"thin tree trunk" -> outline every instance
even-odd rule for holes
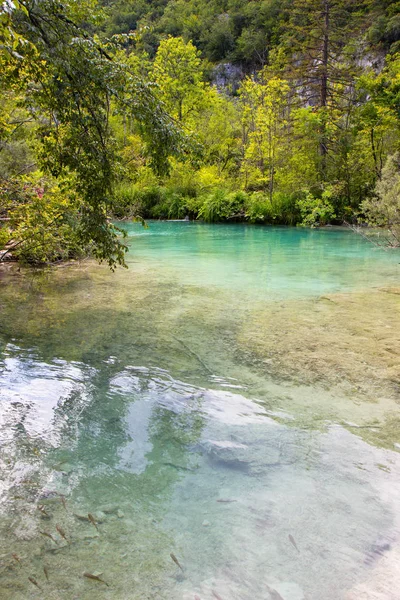
[[[322,108],[324,112],[323,116],[323,120],[321,124],[320,152],[321,158],[321,171],[323,179],[325,179],[326,173],[327,138],[326,135],[326,115],[325,113],[327,105],[328,93],[328,72],[329,50],[330,17],[330,7],[329,0],[324,0],[324,31],[323,40],[322,63],[321,81],[320,90],[320,108]]]
[[[271,205],[272,203],[274,187],[274,164],[273,157],[272,140],[272,136],[271,127],[270,125],[268,133],[269,155],[269,198]]]
[[[371,147],[374,163],[376,174],[378,179],[381,179],[381,170],[378,165],[377,153],[375,145],[374,128],[373,126],[371,129],[370,135],[371,143]]]

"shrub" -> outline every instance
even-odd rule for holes
[[[362,203],[361,207],[371,225],[387,228],[390,234],[389,245],[396,246],[400,246],[400,153],[388,157],[382,172],[381,180],[376,184],[376,197],[366,200]]]
[[[179,193],[166,189],[165,188],[159,202],[152,207],[149,211],[149,215],[151,218],[164,219],[182,219],[187,213],[186,198],[182,197]]]
[[[246,205],[246,216],[248,220],[252,223],[263,222],[272,222],[273,218],[273,213],[271,204],[269,198],[264,193],[260,192],[255,192],[247,196]]]
[[[313,227],[326,224],[335,217],[334,209],[329,200],[331,197],[331,191],[328,189],[322,193],[322,198],[314,197],[309,191],[303,199],[297,200],[297,206],[300,212],[302,220],[300,225]]]
[[[39,172],[34,172],[18,180],[0,180],[0,204],[2,208],[2,212],[8,220],[1,229],[0,249],[6,252],[5,256],[10,254],[22,262],[39,265],[82,256],[90,251],[90,246],[83,240],[81,226],[81,205],[79,200],[71,190],[71,180],[57,181],[46,178]]]
[[[198,213],[198,217],[203,219],[207,222],[216,222],[236,218],[245,218],[245,204],[248,196],[243,192],[239,191],[230,193],[223,189],[219,189],[206,196],[202,204]]]
[[[286,225],[294,225],[298,223],[301,217],[296,198],[293,194],[289,194],[280,192],[275,192],[272,201],[272,211],[274,223]]]
[[[129,182],[123,182],[118,185],[114,191],[113,208],[112,206],[113,215],[117,218],[125,218],[137,215],[144,217],[152,217],[154,212],[157,212],[156,207],[164,202],[166,196],[166,192],[165,188],[156,184],[151,186],[142,188],[137,184]]]
[[[292,196],[279,192],[275,192],[271,201],[265,193],[259,192],[255,192],[248,196],[246,207],[246,216],[251,223],[265,223],[289,225],[293,225],[299,221],[299,211],[296,204],[296,200]]]

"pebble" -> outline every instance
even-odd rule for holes
[[[97,523],[103,523],[106,519],[106,515],[104,512],[100,511],[97,511],[93,513],[93,516]]]

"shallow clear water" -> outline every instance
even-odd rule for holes
[[[400,481],[398,392],[393,374],[398,356],[398,296],[388,292],[399,283],[399,253],[376,250],[349,231],[169,223],[150,223],[150,230],[128,224],[129,269],[112,272],[90,263],[35,274],[10,272],[0,278],[0,512],[0,598],[20,600],[24,598],[91,599],[160,599],[285,600],[398,599]],[[82,576],[85,571],[99,576],[110,585]],[[383,359],[380,343],[389,349]],[[86,517],[93,514],[97,529]],[[172,560],[171,551],[184,569]]]

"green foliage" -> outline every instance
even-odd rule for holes
[[[382,170],[382,178],[377,182],[376,189],[376,196],[365,200],[361,205],[361,209],[365,214],[370,224],[376,226],[385,228],[390,232],[389,244],[395,246],[400,246],[400,155],[397,151],[395,155],[389,156]]]
[[[218,189],[216,191],[206,196],[200,208],[198,216],[206,222],[217,222],[236,218],[240,218],[244,216],[243,209],[246,196],[243,192],[235,192],[227,193],[226,190]]]
[[[121,232],[110,222],[108,215],[112,206],[112,190],[121,169],[120,158],[110,122],[111,104],[115,105],[121,113],[136,121],[149,164],[160,173],[167,170],[169,156],[179,151],[181,136],[154,93],[154,86],[138,77],[115,51],[115,45],[102,46],[96,36],[90,36],[78,23],[87,16],[91,22],[95,3],[91,0],[81,3],[70,0],[62,5],[55,0],[41,0],[35,3],[21,2],[7,16],[5,31],[8,52],[2,56],[2,84],[5,89],[21,96],[21,104],[36,123],[36,157],[43,171],[51,177],[73,181],[74,192],[80,198],[78,237],[82,246],[90,247],[93,255],[100,261],[105,260],[111,267],[124,263],[125,247],[120,239]],[[5,113],[0,121],[3,139],[9,135],[8,125],[10,114]]]
[[[282,192],[275,192],[271,199],[269,195],[262,192],[254,192],[247,195],[245,207],[246,217],[251,223],[261,223],[285,225],[294,225],[299,222],[300,216],[298,206],[295,198]]]
[[[109,17],[104,27],[108,35],[142,29],[146,31],[145,42],[147,51],[153,56],[161,39],[166,35],[183,38],[186,42],[191,41],[201,51],[203,56],[212,61],[228,60],[241,61],[250,65],[262,66],[265,62],[268,54],[267,48],[279,39],[287,19],[285,11],[286,6],[290,4],[289,0],[248,0],[244,2],[236,0],[208,0],[200,2],[199,0],[120,0],[111,3],[108,9]]]
[[[183,38],[186,42],[191,41],[207,60],[239,62],[247,67],[260,68],[267,63],[270,50],[289,38],[297,37],[295,27],[299,28],[305,42],[307,27],[311,32],[307,39],[315,41],[322,28],[308,17],[322,6],[313,0],[127,0],[105,1],[108,17],[104,21],[103,29],[107,36],[141,30],[142,45],[152,58],[155,54],[160,40],[167,35]],[[361,27],[371,48],[393,52],[398,51],[399,29],[399,8],[397,0],[361,0],[354,2],[347,0],[330,0],[329,5],[333,8],[332,20],[338,31],[336,37],[343,31],[343,37],[350,39],[356,27]]]
[[[385,68],[376,75],[372,70],[360,78],[359,82],[359,86],[365,89],[370,96],[374,104],[384,107],[393,112],[398,120],[400,117],[400,53],[395,54],[387,57]]]
[[[261,223],[265,222],[269,223],[273,222],[274,218],[274,213],[271,202],[270,198],[262,192],[253,192],[255,193],[249,194],[246,200],[246,216],[251,223]]]
[[[306,193],[305,197],[297,200],[297,206],[300,212],[302,220],[300,225],[313,227],[328,224],[334,217],[335,219],[334,209],[330,201],[332,194],[332,189],[326,189],[320,198],[313,196],[310,192]]]
[[[8,219],[1,229],[1,235],[2,247],[6,247],[6,252],[26,263],[39,264],[80,257],[90,249],[83,245],[79,232],[80,222],[79,215],[80,203],[76,196],[71,190],[71,181],[55,181],[45,177],[38,171],[22,178],[11,180],[0,180],[0,198],[2,210],[2,214],[6,214]]]
[[[267,69],[263,69],[259,74],[258,82],[253,78],[246,78],[239,91],[242,105],[242,121],[245,139],[244,152],[244,159],[242,163],[242,170],[246,179],[246,188],[267,189],[271,200],[275,190],[275,182],[278,171],[286,159],[286,149],[284,141],[284,131],[288,124],[285,113],[286,99],[289,89],[287,82],[277,77],[271,76]]]
[[[199,53],[191,42],[185,43],[182,38],[170,38],[161,41],[153,65],[153,71],[154,79],[159,88],[159,97],[165,104],[170,114],[180,122],[186,122],[206,104],[206,85],[203,81],[203,73]]]
[[[384,2],[377,0],[372,3],[375,18],[371,22],[367,35],[368,40],[373,46],[391,53],[397,53],[400,49],[399,41],[400,37],[400,7],[397,0],[388,0]]]

